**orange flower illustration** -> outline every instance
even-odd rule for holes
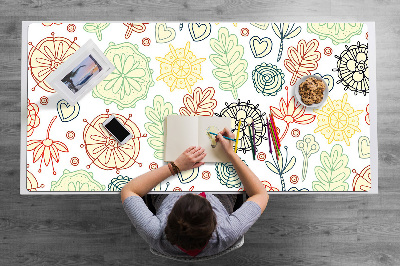
[[[33,47],[29,51],[28,59],[28,63],[32,78],[35,80],[36,84],[32,90],[34,91],[37,86],[48,92],[55,93],[56,91],[47,83],[46,78],[74,53],[79,49],[79,45],[74,42],[78,39],[75,37],[72,41],[64,37],[55,37],[54,31],[52,34],[51,32],[51,37],[47,37],[41,40],[38,44],[34,46],[31,41],[27,44]]]
[[[52,163],[53,175],[57,175],[56,174],[53,163],[53,158],[58,164],[59,160],[59,151],[64,152],[68,152],[67,146],[63,143],[59,141],[54,141],[48,137],[49,135],[51,127],[57,117],[58,116],[54,116],[49,125],[47,131],[46,139],[42,140],[31,140],[27,142],[27,151],[33,151],[33,163],[37,162],[41,157],[40,163],[40,167],[38,171],[40,174],[42,162],[44,161],[45,165],[48,166],[50,162]]]
[[[312,123],[315,119],[316,116],[311,114],[305,114],[306,107],[302,105],[295,100],[294,96],[291,97],[290,102],[288,96],[288,87],[286,86],[285,88],[287,92],[287,98],[286,102],[282,97],[279,104],[280,109],[274,107],[270,107],[271,112],[274,118],[282,120],[286,123],[286,127],[284,132],[280,138],[279,136],[279,140],[282,141],[288,132],[290,123],[295,123],[303,125]]]

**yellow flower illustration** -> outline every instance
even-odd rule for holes
[[[206,60],[205,58],[197,58],[190,50],[190,42],[187,42],[185,48],[181,48],[175,49],[170,43],[170,52],[166,54],[164,58],[156,57],[157,61],[161,62],[160,67],[160,75],[157,79],[157,81],[162,80],[169,86],[171,92],[175,89],[186,89],[190,94],[192,91],[192,87],[197,80],[201,80],[204,79],[200,76],[201,72],[201,68],[200,64]]]
[[[321,132],[328,141],[329,145],[333,140],[338,141],[345,141],[348,147],[350,143],[349,139],[353,136],[356,131],[361,132],[358,126],[359,124],[359,120],[358,115],[364,111],[360,110],[355,111],[351,105],[347,101],[348,95],[344,94],[342,99],[332,101],[329,96],[326,105],[320,110],[314,110],[317,114],[318,123],[318,127],[313,131],[316,133]]]

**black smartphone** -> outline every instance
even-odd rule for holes
[[[113,115],[111,115],[104,123],[103,121],[103,126],[107,129],[110,134],[113,135],[116,140],[122,145],[124,144],[131,139],[133,135],[129,132],[117,118]]]

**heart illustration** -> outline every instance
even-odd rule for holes
[[[188,26],[190,34],[194,42],[195,41],[196,42],[201,41],[205,39],[210,35],[211,31],[211,23],[188,23]]]
[[[269,24],[270,23],[249,23],[252,25],[263,30],[266,30],[268,28]]]
[[[59,115],[61,121],[64,122],[69,122],[76,118],[79,115],[80,109],[79,103],[77,103],[73,106],[70,105],[66,100],[62,99],[63,100],[58,101],[57,106],[58,115]]]
[[[175,31],[173,28],[167,27],[166,23],[156,23],[155,28],[155,32],[156,42],[159,43],[166,43],[171,41],[175,39],[175,35],[176,35]]]
[[[188,183],[192,181],[197,178],[197,177],[199,173],[199,168],[193,168],[193,169],[178,173],[178,177],[179,181],[183,184]]]
[[[369,138],[365,136],[361,136],[358,141],[358,146],[359,156],[361,159],[365,159],[370,158],[370,142]]]
[[[272,40],[267,37],[265,37],[261,39],[257,36],[253,36],[250,40],[250,47],[253,54],[255,58],[260,58],[264,57],[270,53],[272,49]]]

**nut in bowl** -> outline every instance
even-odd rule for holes
[[[327,101],[329,91],[326,82],[321,77],[314,75],[308,75],[303,77],[297,81],[294,87],[294,93],[296,98],[300,103],[306,107],[314,108],[318,108],[322,106]]]

